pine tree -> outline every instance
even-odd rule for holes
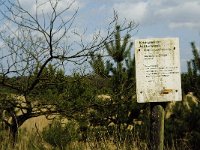
[[[187,73],[183,74],[182,77],[183,89],[185,94],[187,94],[187,92],[193,92],[199,99],[200,97],[200,55],[198,49],[197,49],[195,44],[193,41],[191,44],[193,56],[193,60],[192,58],[191,60],[187,62],[188,69]]]
[[[109,58],[110,59],[106,61],[102,59],[104,58],[98,54],[91,57],[92,59],[90,63],[93,69],[95,74],[103,78],[107,78],[109,80],[110,84],[109,88],[111,100],[107,101],[102,104],[102,101],[101,104],[102,108],[99,107],[96,112],[91,118],[95,118],[95,122],[101,124],[105,126],[111,124],[109,123],[113,123],[116,125],[118,133],[122,133],[124,129],[126,129],[128,125],[133,124],[133,119],[138,117],[140,113],[140,109],[134,97],[135,93],[135,62],[133,57],[131,57],[131,49],[133,45],[133,42],[130,42],[131,36],[127,33],[122,37],[120,25],[115,27],[115,33],[114,40],[110,42],[105,42],[105,48],[108,54]]]

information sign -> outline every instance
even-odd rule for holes
[[[139,103],[152,102],[158,102],[177,101],[181,101],[182,99],[181,86],[180,63],[179,42],[179,38],[153,38],[151,39],[141,39],[135,40],[135,50],[136,72],[136,82],[137,100]]]

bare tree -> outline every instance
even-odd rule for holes
[[[20,105],[21,102],[8,96],[1,97],[2,106],[10,106],[0,108],[6,111],[12,119],[12,121],[8,122],[4,119],[5,123],[8,124],[11,129],[14,138],[16,137],[17,131],[20,125],[29,118],[44,114],[54,113],[55,109],[48,108],[49,112],[38,111],[33,111],[36,105],[33,105],[33,101],[29,98],[29,95],[40,82],[42,79],[42,74],[49,63],[56,67],[61,67],[68,69],[67,63],[81,64],[86,61],[89,56],[102,48],[105,42],[112,40],[114,31],[113,27],[117,19],[117,14],[108,26],[103,37],[100,31],[96,32],[90,41],[85,40],[86,34],[86,30],[80,31],[80,33],[75,24],[75,20],[78,13],[78,8],[74,9],[72,8],[76,1],[70,0],[35,0],[34,9],[26,8],[20,0],[0,0],[0,12],[2,16],[1,22],[3,22],[0,32],[1,45],[0,52],[0,87],[6,87],[13,90],[19,94],[21,94],[25,97],[24,101],[25,105]],[[127,25],[124,25],[120,30],[133,30],[136,26],[131,23]],[[44,104],[39,106],[37,110],[43,110],[41,109],[50,107]],[[16,108],[23,110],[23,114],[17,115]],[[15,77],[18,82],[13,82],[10,78]],[[43,8],[48,7],[48,11]]]

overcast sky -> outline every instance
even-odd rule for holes
[[[181,64],[182,71],[186,71],[186,61],[190,59],[192,56],[190,45],[190,42],[195,41],[199,48],[200,42],[200,0],[76,0],[72,8],[75,9],[79,7],[78,15],[76,19],[77,27],[82,28],[86,27],[90,30],[104,27],[112,19],[114,10],[118,11],[119,18],[123,20],[125,18],[128,20],[134,20],[138,24],[137,31],[134,35],[133,39],[145,38],[156,37],[178,37],[180,40]],[[19,0],[23,5],[31,10],[34,10],[33,2],[36,0]],[[61,8],[66,5],[67,0],[62,0],[64,1],[59,3]],[[49,7],[46,4],[43,9],[47,12]],[[46,1],[44,0],[38,0],[41,1]]]

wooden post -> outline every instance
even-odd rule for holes
[[[162,106],[160,105],[153,105],[151,111],[151,132],[150,130],[151,134],[150,139],[151,150],[163,150],[164,146],[164,110]]]

